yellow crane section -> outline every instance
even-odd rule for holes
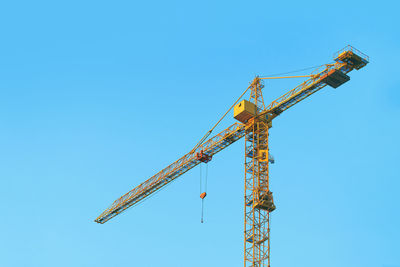
[[[118,199],[108,208],[96,218],[95,222],[102,224],[134,205],[145,199],[200,163],[208,163],[214,155],[238,140],[245,136],[245,182],[244,211],[244,265],[253,267],[270,266],[270,233],[269,220],[270,212],[276,209],[269,186],[269,164],[268,131],[272,124],[272,120],[286,110],[328,85],[335,88],[350,80],[348,73],[355,69],[359,70],[369,63],[369,57],[349,45],[335,54],[333,64],[326,64],[314,70],[310,75],[279,77],[256,77],[242,95],[251,90],[249,101],[244,100],[237,104],[241,97],[234,103],[234,117],[241,123],[235,123],[213,137],[205,141],[222,118],[217,123],[200,141],[191,151]],[[265,107],[262,91],[264,79],[289,78],[299,78],[301,77],[310,77],[308,79],[269,104]]]

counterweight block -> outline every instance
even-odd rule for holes
[[[342,71],[336,69],[332,69],[334,70],[331,70],[327,73],[321,76],[321,81],[324,82],[330,86],[334,88],[336,88],[343,84],[344,83],[350,80],[350,77],[342,72]]]

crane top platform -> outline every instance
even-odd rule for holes
[[[369,63],[369,57],[360,51],[350,45],[348,45],[334,54],[334,60],[339,63],[346,63],[351,66],[357,70],[358,70],[363,67]]]

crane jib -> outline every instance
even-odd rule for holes
[[[211,138],[200,146],[194,151],[187,154],[152,177],[129,192],[115,201],[112,205],[101,214],[95,221],[99,223],[104,223],[134,205],[139,203],[152,193],[159,190],[180,176],[199,164],[201,161],[196,158],[196,153],[201,150],[208,155],[212,156],[244,136],[244,124],[235,123],[222,132]]]

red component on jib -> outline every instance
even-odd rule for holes
[[[212,156],[210,156],[204,153],[202,149],[200,152],[196,153],[196,156],[197,160],[198,160],[204,163],[208,163],[210,160],[211,162]]]

